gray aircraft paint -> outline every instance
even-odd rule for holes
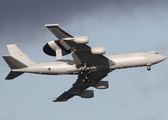
[[[155,64],[162,61],[166,59],[166,57],[157,53],[153,52],[141,52],[137,53],[131,53],[127,54],[113,55],[107,56],[107,58],[108,58],[115,62],[116,64],[114,66],[110,66],[111,69],[127,68],[132,67],[139,67],[151,65]]]
[[[136,53],[123,54],[117,55],[110,55],[106,57],[108,58],[114,62],[115,62],[115,65],[110,66],[111,70],[118,69],[134,67],[139,67],[151,65],[158,63],[166,59],[166,57],[157,53],[153,52],[140,52]],[[76,65],[73,60],[57,60],[57,61],[41,63],[34,64],[27,67],[26,68],[18,69],[13,70],[13,71],[24,72],[30,73],[55,75],[62,74],[75,74],[80,72],[80,68],[77,68]],[[95,67],[97,66],[92,66]]]
[[[63,30],[59,28],[58,24],[48,24],[44,25],[59,39],[57,42],[50,42],[45,45],[43,49],[45,53],[50,54],[51,51],[55,52],[57,54],[51,54],[57,57],[56,61],[50,62],[40,63],[36,63],[26,56],[15,44],[7,45],[10,56],[2,56],[7,63],[11,69],[10,73],[6,77],[7,80],[13,79],[24,73],[47,74],[47,75],[78,74],[78,77],[76,81],[68,91],[66,91],[52,102],[57,102],[66,101],[71,98],[75,96],[79,96],[83,98],[93,98],[94,94],[93,90],[85,90],[90,87],[94,87],[98,89],[104,89],[108,88],[108,81],[100,81],[105,77],[109,74],[108,73],[116,69],[122,69],[127,68],[147,66],[147,70],[151,70],[151,65],[158,63],[166,59],[166,57],[154,51],[145,52],[131,53],[126,54],[114,55],[104,56],[105,48],[99,47],[93,48],[87,45],[88,41],[88,37],[74,37]],[[62,57],[63,49],[73,54],[72,55],[73,60],[63,60]],[[57,44],[61,44],[60,45],[59,49]]]

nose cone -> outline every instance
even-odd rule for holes
[[[162,55],[158,54],[157,58],[158,62],[160,62],[166,59],[166,57]]]

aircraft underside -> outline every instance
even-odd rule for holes
[[[5,79],[8,80],[14,79],[24,73],[46,74],[47,75],[63,75],[67,74],[78,75],[76,82],[72,86],[68,91],[66,91],[53,101],[54,102],[66,101],[74,96],[79,96],[83,98],[91,98],[95,96],[93,90],[89,90],[86,88],[93,87],[99,89],[107,89],[109,86],[107,81],[102,81],[102,79],[108,75],[112,71],[117,69],[121,69],[147,66],[147,70],[151,70],[151,66],[160,62],[166,59],[166,57],[154,51],[144,52],[133,53],[114,55],[105,56],[105,47],[96,47],[94,48],[87,45],[89,41],[88,36],[82,36],[74,37],[60,28],[58,24],[46,24],[45,26],[59,39],[57,40],[51,41],[44,45],[43,50],[45,54],[56,57],[56,61],[51,62],[37,63],[33,61],[24,54],[15,44],[7,45],[8,50],[10,55],[6,56],[2,56],[12,70],[10,72]],[[73,55],[72,56],[73,60],[63,60],[63,56],[70,54]]]

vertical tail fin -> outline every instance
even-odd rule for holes
[[[10,54],[10,56],[3,56],[4,59],[8,65],[11,69],[10,73],[9,73],[5,79],[7,80],[16,78],[17,77],[21,75],[22,73],[23,75],[23,72],[15,71],[16,69],[20,69],[25,68],[30,65],[33,64],[35,64],[35,62],[33,61],[24,54],[15,44],[9,44],[11,45],[7,45],[8,50]]]
[[[24,54],[15,44],[9,44],[11,45],[7,45],[8,50],[11,56],[23,63],[28,66],[28,65],[35,64],[35,62],[33,61]]]

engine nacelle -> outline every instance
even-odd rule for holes
[[[105,48],[103,47],[95,47],[91,48],[91,53],[94,54],[99,54],[97,55],[101,54],[105,54]]]
[[[75,43],[80,44],[87,44],[89,42],[89,38],[86,36],[80,36],[78,37],[74,37],[74,39]]]
[[[107,89],[109,87],[108,82],[109,81],[99,81],[98,83],[93,86],[97,89]]]
[[[68,41],[73,41],[78,44],[86,44],[90,41],[89,40],[87,36],[76,36],[78,37],[70,38],[63,38],[63,40]]]
[[[94,91],[92,90],[83,90],[85,91],[81,92],[79,96],[82,98],[90,98],[94,97]]]

